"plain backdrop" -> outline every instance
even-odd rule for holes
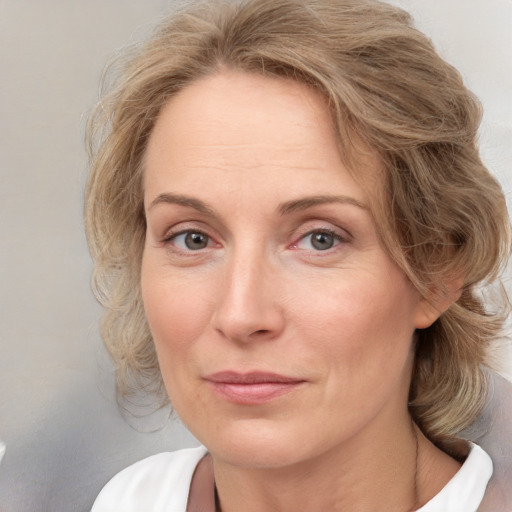
[[[131,462],[156,452],[196,444],[178,421],[165,422],[165,414],[127,423],[120,413],[114,398],[112,369],[102,347],[98,332],[99,310],[88,287],[91,265],[83,233],[82,206],[86,166],[84,132],[86,115],[96,99],[102,67],[123,45],[142,39],[154,23],[172,6],[172,1],[154,0],[0,0],[0,439],[8,445],[0,470],[0,511],[5,512],[87,512],[100,489],[111,476]],[[510,196],[512,180],[512,0],[394,0],[415,15],[418,26],[431,36],[442,55],[461,70],[465,80],[484,103],[485,117],[481,132],[481,145],[484,158]],[[504,365],[504,372],[511,376],[512,367]],[[164,424],[162,431],[144,433]]]

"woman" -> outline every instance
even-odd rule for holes
[[[95,289],[105,308],[102,333],[116,363],[119,388],[127,394],[130,381],[168,397],[174,409],[204,447],[151,457],[118,474],[102,491],[92,510],[309,511],[328,510],[477,511],[493,469],[491,459],[479,446],[457,441],[457,434],[475,420],[486,398],[486,354],[501,332],[504,315],[484,309],[479,292],[481,285],[496,280],[509,251],[509,226],[504,197],[498,184],[481,163],[475,141],[481,108],[456,71],[438,57],[427,38],[413,28],[406,12],[372,0],[250,0],[193,3],[174,15],[128,62],[92,120],[93,138],[99,134],[87,190],[86,217],[90,248],[96,262]]]

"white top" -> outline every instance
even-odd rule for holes
[[[207,452],[206,448],[200,447],[173,452],[161,453],[142,460],[130,466],[116,475],[102,490],[94,504],[91,512],[186,512],[187,501],[191,479],[197,464]],[[492,461],[485,451],[477,445],[471,444],[470,453],[461,468],[440,492],[416,512],[476,512],[482,500],[493,470]]]

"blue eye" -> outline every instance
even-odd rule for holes
[[[174,244],[181,249],[195,251],[207,248],[210,242],[210,238],[205,234],[201,232],[193,231],[188,231],[176,235],[171,238]]]

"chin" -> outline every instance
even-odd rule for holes
[[[281,425],[276,425],[274,421],[259,419],[237,420],[233,424],[223,427],[216,427],[215,431],[211,430],[205,433],[193,432],[199,441],[203,443],[216,459],[230,465],[248,469],[275,468],[290,466],[315,456],[316,451],[310,442],[304,443],[310,437],[304,432],[298,432],[292,428],[285,428]]]
[[[234,442],[222,444],[218,443],[216,446],[209,450],[216,460],[222,461],[225,464],[246,469],[263,469],[288,467],[298,463],[303,459],[293,447],[283,446],[282,442],[278,443],[263,441],[253,441],[244,442],[240,440]]]

